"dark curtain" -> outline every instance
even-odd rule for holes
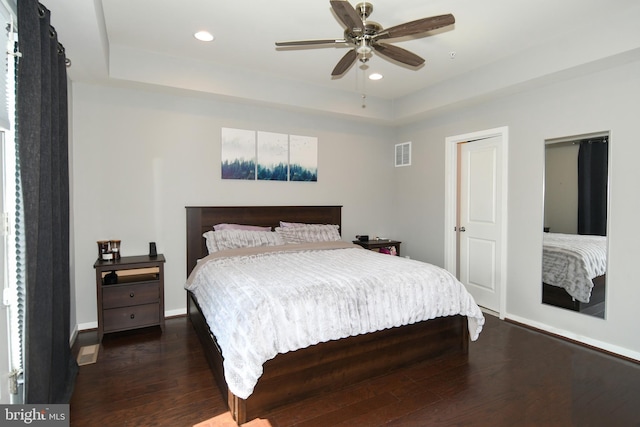
[[[607,210],[608,166],[608,144],[607,137],[581,140],[578,155],[578,234],[606,236]]]
[[[50,25],[50,12],[35,0],[18,0],[18,41],[21,54],[18,65],[17,88],[17,134],[23,195],[26,273],[25,353],[25,403],[69,403],[78,367],[71,354],[70,343],[69,181],[68,164],[67,85],[65,49],[59,44],[55,31]]]

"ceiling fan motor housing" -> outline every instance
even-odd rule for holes
[[[363,21],[364,27],[364,32],[355,32],[350,29],[344,30],[344,38],[349,42],[355,45],[360,45],[363,39],[368,42],[381,31],[383,27],[379,23],[372,21]]]
[[[362,15],[362,20],[365,21],[372,12],[373,10],[373,5],[370,3],[366,2],[362,2],[357,4],[355,8],[361,17]]]

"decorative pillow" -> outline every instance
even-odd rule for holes
[[[276,227],[276,233],[282,236],[285,243],[299,243],[314,242],[337,241],[341,240],[341,237],[339,233],[339,225],[331,224],[304,224],[304,225],[281,227]]]
[[[271,231],[271,227],[256,226],[252,225],[232,224],[226,223],[223,223],[212,226],[215,231],[234,229],[237,230],[267,231]]]
[[[297,223],[291,222],[280,221],[280,227],[295,227],[309,225],[311,224],[300,223]]]
[[[206,245],[209,253],[213,253],[219,251],[238,248],[265,246],[272,246],[285,244],[282,238],[278,233],[267,231],[262,231],[227,229],[228,230],[210,231],[202,234],[206,241]]]

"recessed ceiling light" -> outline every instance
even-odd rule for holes
[[[199,31],[194,34],[194,37],[199,40],[202,41],[208,42],[213,40],[214,38],[214,36],[210,33],[206,31]]]
[[[383,78],[383,75],[382,75],[378,73],[373,73],[369,75],[369,79],[372,80],[379,80]]]

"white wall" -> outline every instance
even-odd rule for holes
[[[304,205],[327,204],[343,205],[343,239],[352,240],[356,234],[389,235],[393,210],[378,196],[391,194],[394,153],[391,129],[372,125],[213,100],[138,90],[73,84],[72,129],[73,246],[75,250],[75,272],[76,317],[80,330],[97,326],[95,273],[92,267],[97,257],[97,239],[122,239],[122,255],[148,254],[148,243],[154,241],[167,260],[165,268],[165,306],[168,315],[185,313],[186,295],[183,287],[186,277],[185,206],[212,205]],[[318,183],[265,182],[220,180],[220,136],[222,127],[230,127],[314,136],[318,138]]]
[[[578,234],[578,157],[579,145],[546,144],[545,148],[544,207],[544,226],[550,228],[550,232],[557,233]]]
[[[73,198],[76,311],[80,328],[96,326],[95,289],[92,266],[97,254],[96,241],[105,238],[122,238],[124,255],[146,253],[149,241],[158,241],[158,249],[167,256],[166,308],[169,315],[184,312],[185,246],[184,205],[300,204],[344,204],[343,235],[350,240],[356,233],[383,234],[403,241],[402,254],[443,266],[444,258],[445,137],[504,126],[509,126],[508,260],[507,317],[640,359],[640,340],[634,326],[640,293],[635,266],[640,229],[633,227],[640,205],[638,158],[640,154],[636,125],[640,102],[640,62],[635,62],[453,111],[395,129],[391,129],[317,115],[300,114],[252,106],[153,92],[75,84],[73,90]],[[546,139],[610,130],[610,194],[607,320],[603,320],[541,304],[541,249],[543,222],[543,183],[544,143]],[[235,127],[315,136],[319,138],[319,183],[223,182],[220,178],[220,127]],[[393,143],[413,141],[412,167],[393,168]]]
[[[408,241],[412,257],[443,266],[444,218],[444,150],[446,137],[503,126],[509,126],[508,258],[507,317],[640,359],[640,340],[637,330],[636,308],[640,293],[636,272],[637,242],[640,238],[640,229],[632,226],[640,208],[640,193],[636,188],[640,178],[640,171],[637,167],[640,149],[636,114],[640,111],[640,62],[636,61],[594,74],[580,77],[441,115],[400,129],[397,139],[413,141],[413,167],[395,171],[396,198],[394,204],[401,216],[393,237]],[[611,131],[610,155],[609,269],[607,275],[607,319],[603,320],[541,304],[541,249],[543,222],[544,139],[583,134],[598,131]]]

